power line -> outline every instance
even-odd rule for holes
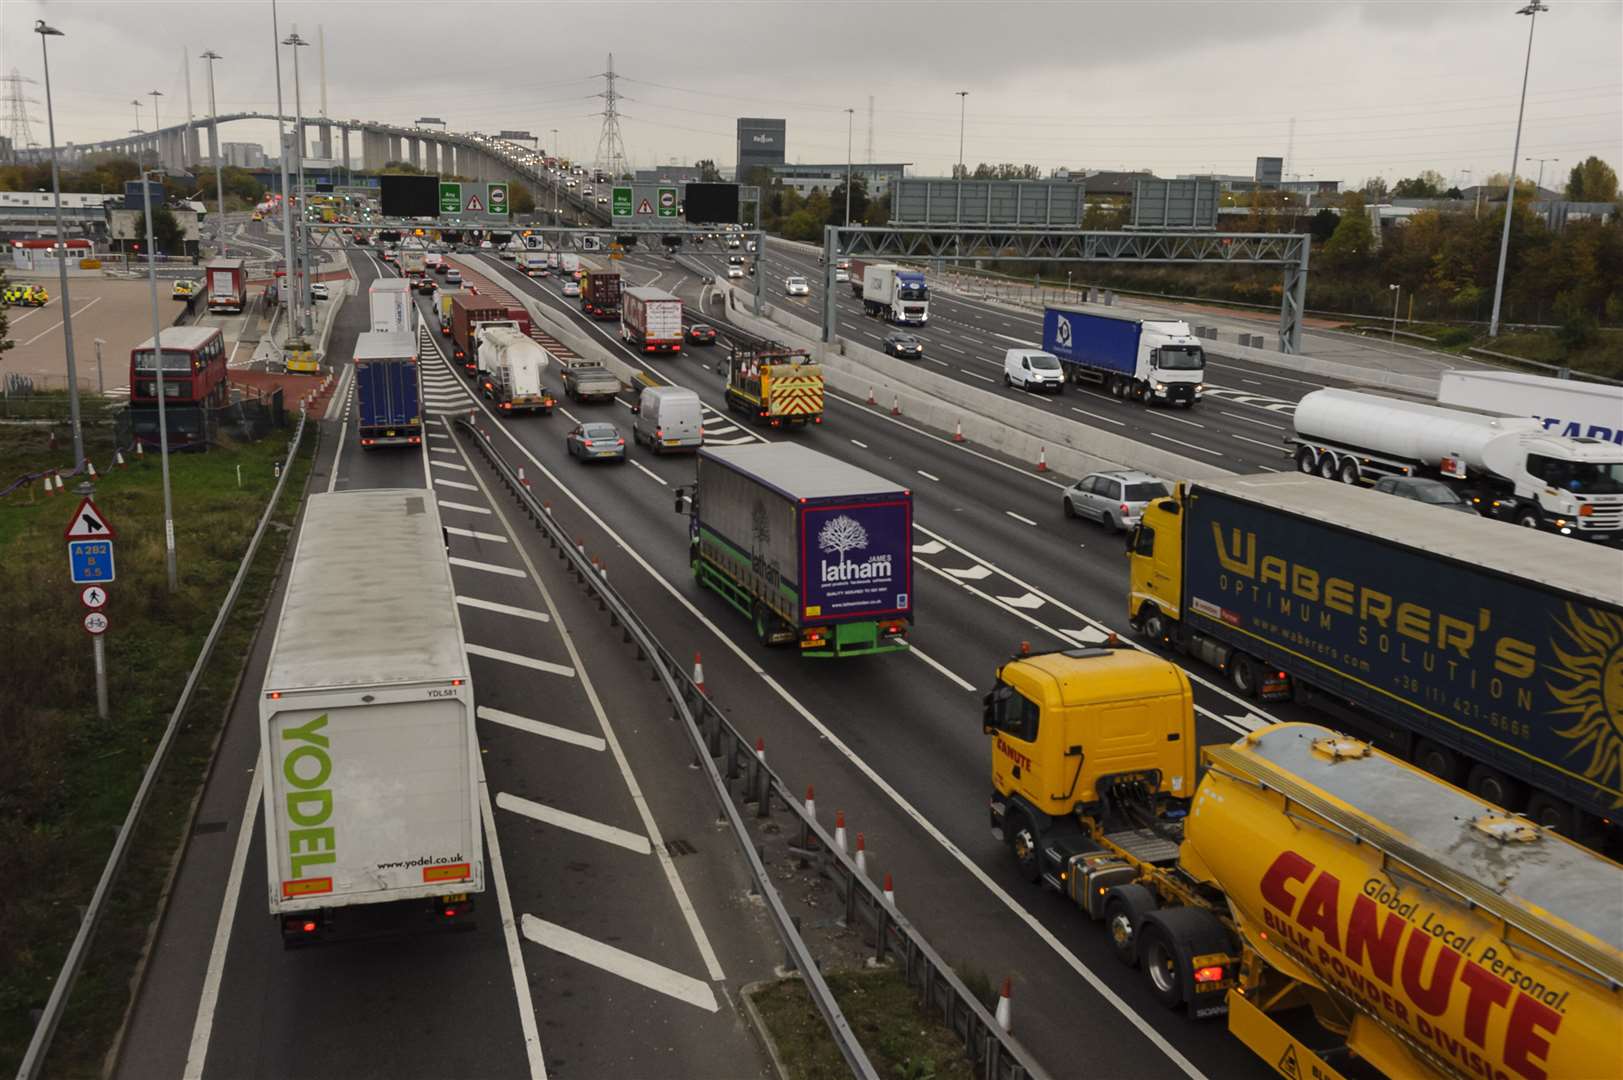
[[[619,97],[616,85],[617,76],[613,66],[612,52],[608,56],[607,71],[601,74],[606,81],[606,90],[600,95],[604,101],[604,108],[601,114],[603,122],[594,163],[594,172],[607,173],[612,179],[619,180],[628,170],[625,150],[620,130]]]
[[[10,74],[0,79],[5,85],[3,102],[5,106],[5,135],[8,140],[11,159],[15,161],[20,150],[37,146],[32,131],[31,124],[34,119],[28,109],[28,104],[38,104],[38,100],[27,96],[23,90],[24,84],[35,84],[35,80],[21,76],[18,69],[13,68]]]

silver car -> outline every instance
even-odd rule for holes
[[[1150,501],[1170,495],[1170,490],[1164,481],[1150,474],[1137,471],[1112,471],[1089,475],[1063,492],[1063,509],[1066,517],[1081,517],[1095,520],[1118,531],[1124,531],[1136,527],[1144,508]]]

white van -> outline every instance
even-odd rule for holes
[[[633,432],[635,442],[649,446],[656,454],[675,449],[696,449],[703,444],[703,418],[701,402],[697,392],[687,388],[674,386],[644,387],[637,403]]]
[[[1004,364],[1004,385],[1032,391],[1062,393],[1065,382],[1065,374],[1058,360],[1053,354],[1038,349],[1007,349]]]

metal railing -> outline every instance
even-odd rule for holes
[[[823,826],[694,682],[683,664],[666,648],[610,583],[606,568],[572,539],[514,466],[496,449],[488,432],[466,417],[456,422],[479,449],[518,504],[615,625],[654,671],[706,772],[784,947],[789,966],[799,971],[853,1074],[865,1079],[878,1075],[851,1029],[768,874],[755,841],[739,814],[739,805],[752,805],[757,818],[770,818],[776,808],[790,812],[800,833],[796,855],[816,863],[844,898],[846,925],[871,928],[876,960],[895,956],[909,985],[918,992],[921,1006],[938,1011],[960,1040],[978,1075],[986,1080],[1047,1080],[1048,1074],[998,1020]]]
[[[33,1080],[38,1076],[102,915],[113,884],[118,875],[135,832],[191,698],[238,597],[259,546],[287,482],[306,427],[304,413],[290,439],[285,464],[279,468],[278,479],[234,577],[179,696],[118,833],[106,863],[32,1037],[17,1074],[18,1080]]]

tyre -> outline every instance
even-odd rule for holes
[[[753,605],[753,625],[758,642],[763,645],[770,646],[771,623],[770,614],[763,604],[757,603]]]
[[[1068,519],[1074,519],[1077,515],[1074,507],[1069,497],[1064,497],[1062,501],[1063,515]]]
[[[1154,895],[1141,885],[1130,884],[1112,888],[1106,899],[1103,921],[1112,953],[1120,964],[1130,969],[1139,966],[1139,945],[1138,928],[1147,914],[1155,909],[1156,903]]]
[[[1126,525],[1116,512],[1107,512],[1102,522],[1108,528],[1114,533],[1119,535],[1126,532]]]
[[[1318,464],[1318,474],[1322,479],[1331,480],[1336,479],[1337,467],[1334,459],[1331,454],[1326,453],[1320,456]]]
[[[1013,384],[1009,375],[1006,370],[1003,377],[1004,386],[1008,388],[1012,388]]]
[[[1542,515],[1536,507],[1529,506],[1516,509],[1513,519],[1517,525],[1528,528],[1537,529],[1541,527]]]
[[[1014,858],[1018,872],[1023,879],[1035,885],[1041,878],[1041,866],[1039,852],[1040,834],[1029,815],[1022,811],[1016,811],[1012,816],[1012,828],[1006,830],[1007,840]]]
[[[1317,459],[1315,452],[1311,448],[1303,447],[1297,451],[1296,460],[1298,471],[1302,473],[1311,475],[1316,471]]]
[[[1175,1008],[1185,1000],[1185,986],[1188,976],[1171,936],[1161,925],[1147,922],[1140,927],[1138,947],[1140,960],[1152,995],[1166,1008]]]
[[[1252,698],[1256,695],[1258,680],[1255,662],[1249,656],[1235,651],[1231,658],[1229,673],[1231,683],[1236,691],[1243,697]]]
[[[1528,799],[1526,810],[1527,817],[1542,827],[1571,838],[1575,837],[1576,816],[1571,806],[1561,799],[1536,791]]]
[[[1150,640],[1157,642],[1165,642],[1167,635],[1167,625],[1165,617],[1158,607],[1149,604],[1139,618],[1140,634]]]
[[[1472,794],[1507,810],[1515,811],[1520,809],[1525,799],[1525,788],[1521,783],[1507,776],[1493,767],[1476,763],[1470,769],[1467,776],[1466,787]]]
[[[1452,750],[1429,740],[1421,740],[1414,753],[1413,760],[1416,765],[1425,771],[1449,783],[1458,784],[1462,770],[1460,757]]]
[[[1360,472],[1357,462],[1349,458],[1343,461],[1338,471],[1337,476],[1341,483],[1348,485],[1355,485],[1359,483],[1360,477]]]

